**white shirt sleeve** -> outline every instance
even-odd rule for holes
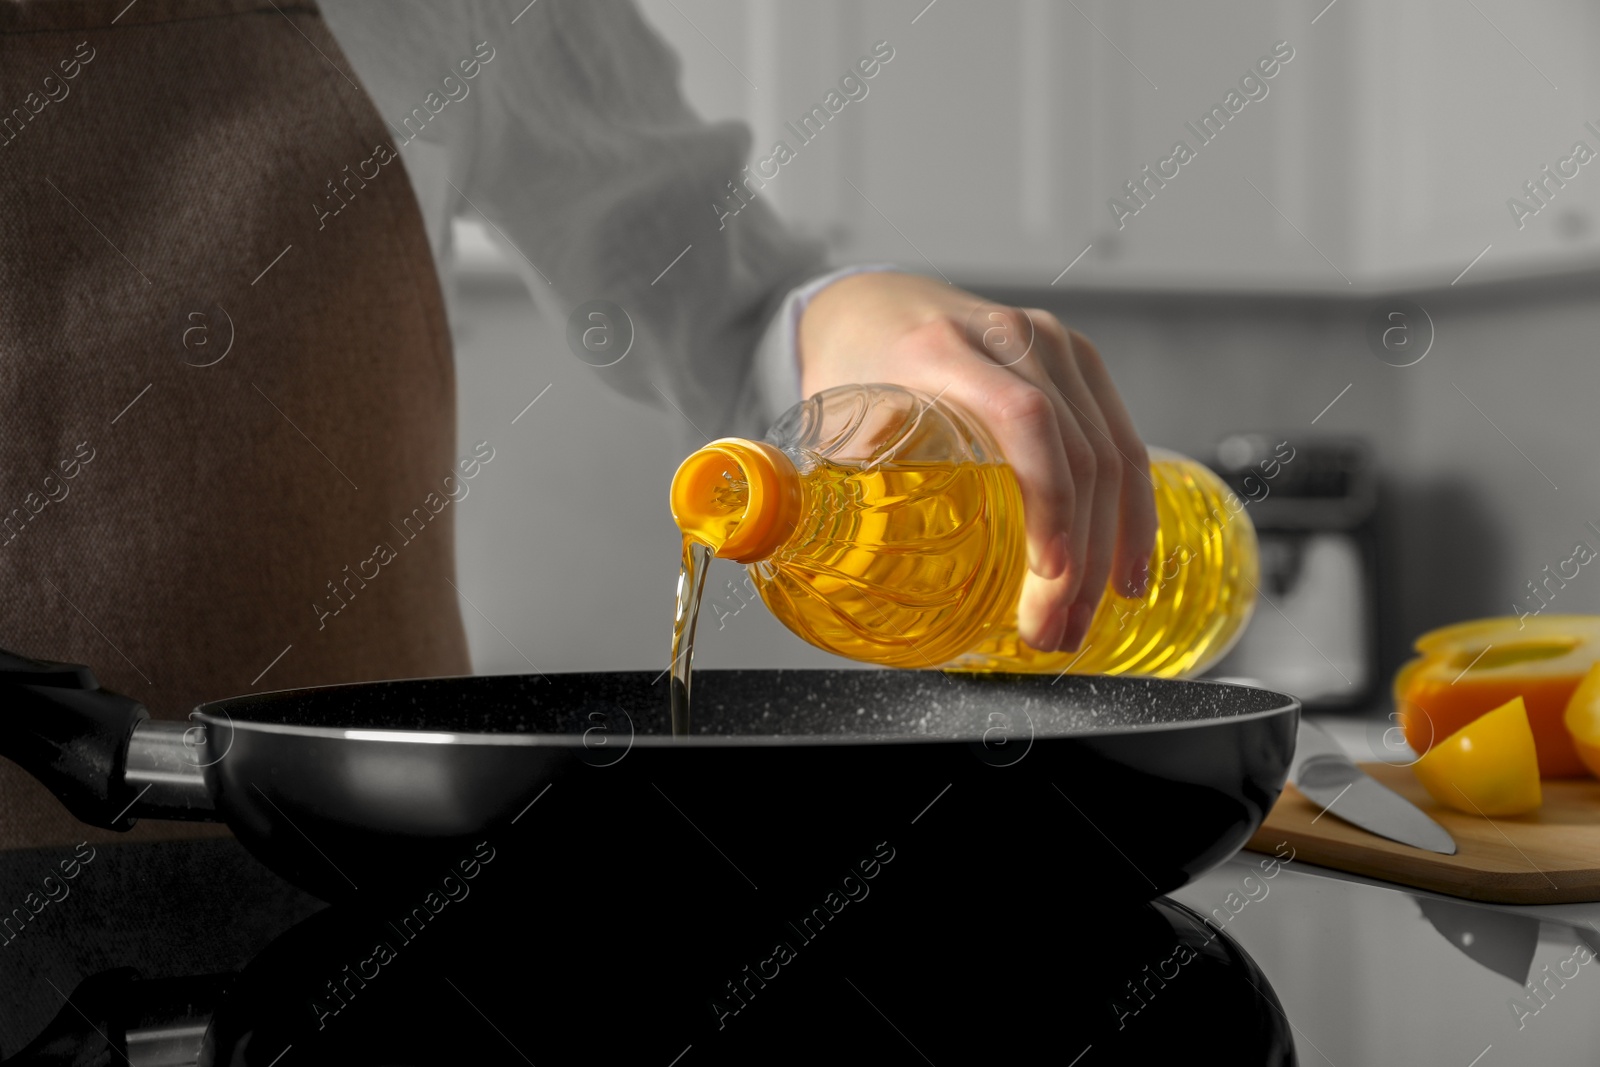
[[[759,434],[800,396],[793,324],[826,267],[820,247],[792,236],[758,197],[733,216],[722,205],[747,162],[751,135],[740,123],[706,123],[691,112],[678,89],[678,60],[629,0],[540,0],[525,7],[507,0],[322,0],[324,15],[388,125],[409,171],[437,170],[446,184],[429,211],[477,216],[520,264],[541,307],[565,318],[587,302],[605,299],[623,309],[634,333],[626,358],[595,371],[610,388],[660,408],[674,407],[706,435]],[[440,222],[430,218],[429,230],[439,248]]]

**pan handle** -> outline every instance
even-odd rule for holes
[[[125,782],[126,755],[134,726],[150,715],[139,702],[100,688],[92,671],[86,666],[35,660],[0,649],[0,747],[0,754],[17,763],[47,786],[77,819],[90,825],[117,830],[128,830],[134,823],[126,814],[135,795]]]

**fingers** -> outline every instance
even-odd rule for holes
[[[1003,360],[946,316],[927,321],[897,338],[885,365],[893,380],[943,398],[971,413],[987,427],[1015,475],[1022,495],[1029,568],[1018,607],[1018,632],[1027,645],[1043,651],[1077,651],[1110,584],[1122,595],[1143,594],[1156,530],[1156,516],[1146,451],[1095,347],[1045,312],[1005,308],[986,312],[1008,338],[1033,338],[1022,356],[1007,351]]]
[[[1092,554],[1096,505],[1100,491],[1099,460],[1078,416],[1071,408],[1045,366],[1055,362],[1048,339],[1042,339],[1042,359],[1030,358],[1009,369],[1032,384],[1050,401],[1067,463],[1074,503],[1073,511],[1044,517],[1066,528],[1068,555],[1065,571],[1050,585],[1060,610],[1065,611],[1080,593],[1086,574],[1084,563]],[[1040,575],[1051,579],[1055,575]]]
[[[1079,648],[1103,597],[1112,567],[1118,532],[1118,508],[1124,469],[1098,400],[1079,371],[1074,345],[1066,330],[1048,312],[1029,310],[1042,344],[1037,350],[1040,356],[1028,373],[1043,378],[1043,387],[1054,393],[1063,409],[1063,435],[1076,483],[1079,505],[1072,524],[1083,533],[1074,539],[1076,550],[1069,568],[1073,580],[1063,589],[1055,590],[1062,598],[1056,609],[1066,612],[1067,623],[1058,649],[1071,652]]]
[[[1073,555],[1071,532],[1077,497],[1074,475],[1063,440],[1057,405],[1047,390],[986,358],[974,358],[974,350],[957,325],[937,321],[919,329],[928,354],[926,381],[943,380],[942,396],[976,416],[989,430],[1018,481],[1023,500],[1029,567],[1033,574],[1052,579],[1063,576]],[[1054,627],[1056,639],[1067,624],[1064,610],[1057,619],[1037,620],[1044,627]]]
[[[1112,587],[1122,596],[1143,597],[1148,591],[1150,558],[1153,551],[1158,522],[1147,451],[1097,349],[1088,339],[1075,331],[1068,331],[1077,369],[1095,400],[1115,449],[1121,472],[1121,484],[1118,503],[1115,548],[1111,568]]]

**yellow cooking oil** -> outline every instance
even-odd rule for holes
[[[777,551],[751,565],[756,586],[770,611],[801,637],[823,649],[852,659],[897,667],[939,667],[967,651],[1000,638],[1008,615],[1013,618],[1025,568],[1020,492],[1009,468],[1001,464],[883,463],[866,470],[820,461],[801,480],[801,520]]]
[[[1239,637],[1253,612],[1259,584],[1259,555],[1254,529],[1239,498],[1208,467],[1173,453],[1153,449],[1150,475],[1158,517],[1156,541],[1149,563],[1149,580],[1146,596],[1129,599],[1109,584],[1077,652],[1038,652],[1021,641],[1012,620],[952,664],[960,669],[1122,674],[1176,677],[1195,675],[1220,659]]]
[[[687,671],[693,653],[682,654],[686,625],[692,650],[693,614],[686,599],[705,580],[694,551],[746,563],[766,606],[794,633],[827,652],[886,666],[984,671],[1127,673],[1173,676],[1197,673],[1220,658],[1245,626],[1255,602],[1258,563],[1254,532],[1238,498],[1206,467],[1175,454],[1156,452],[1149,469],[1160,523],[1146,596],[1134,599],[1109,588],[1078,651],[1041,653],[1022,642],[1016,628],[1017,605],[1027,566],[1022,501],[1014,474],[980,425],[950,404],[893,386],[849,386],[819,394],[779,421],[769,442],[729,438],[709,443],[686,459],[673,480],[671,505],[685,539],[673,660],[674,679],[682,668],[683,728],[687,729]]]

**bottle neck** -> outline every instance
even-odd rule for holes
[[[800,512],[801,485],[798,471],[787,455],[769,443],[726,437],[706,445],[687,457],[674,476],[670,492],[673,516],[685,536],[711,547],[716,557],[752,564],[770,557],[792,534]]]

